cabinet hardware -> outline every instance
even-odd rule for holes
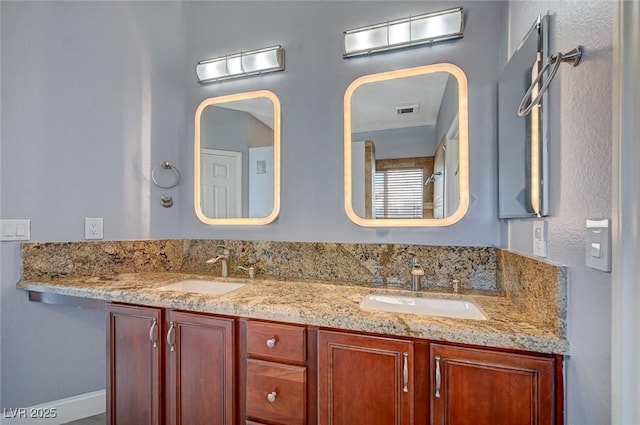
[[[408,368],[408,352],[403,352],[404,361],[403,370],[403,377],[404,381],[403,392],[407,393],[408,391],[409,393],[408,386],[408,381],[409,377]]]
[[[274,348],[276,346],[277,340],[275,337],[274,338],[268,339],[266,342],[267,347],[270,348]]]
[[[267,394],[267,399],[269,403],[274,403],[276,400],[277,395],[276,391],[272,391],[272,392]]]
[[[152,319],[152,323],[149,332],[149,338],[152,344],[152,347],[155,348],[157,347],[157,339],[156,335],[157,325],[157,319],[153,318],[155,319]]]
[[[440,366],[440,356],[435,356],[436,364],[436,370],[435,374],[436,384],[435,396],[436,398],[440,398],[441,377]]]
[[[175,330],[174,322],[170,322],[170,326],[167,335],[166,339],[168,344],[170,347],[170,351],[173,352],[175,351],[175,345],[174,347],[175,340],[174,336]]]

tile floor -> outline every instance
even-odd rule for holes
[[[106,414],[102,414],[94,416],[93,416],[74,421],[63,424],[64,425],[105,425],[106,423]]]

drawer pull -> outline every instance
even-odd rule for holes
[[[267,397],[266,397],[269,403],[274,403],[276,400],[277,395],[276,391],[272,391],[272,392],[267,394]]]
[[[440,398],[441,377],[440,364],[440,356],[435,356],[436,364],[436,370],[435,375],[436,385],[435,396],[436,398]]]
[[[266,342],[266,346],[269,348],[274,348],[276,346],[277,340],[275,337],[274,338],[268,339]]]
[[[170,351],[173,352],[175,351],[175,336],[174,338],[175,329],[174,322],[170,322],[170,327],[167,333],[167,337],[166,338],[167,342],[170,347]]]
[[[151,326],[149,332],[149,337],[152,344],[152,347],[155,348],[157,347],[157,338],[156,334],[157,326],[157,319],[153,318]]]
[[[403,370],[403,377],[404,381],[403,392],[407,393],[408,391],[409,393],[408,384],[409,377],[408,368],[408,352],[403,352],[404,361]]]

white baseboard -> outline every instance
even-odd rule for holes
[[[99,414],[104,413],[106,409],[106,389],[93,392],[87,393],[30,407],[22,408],[5,408],[0,413],[0,425],[60,425],[72,421]]]

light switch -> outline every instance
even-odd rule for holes
[[[3,241],[15,241],[30,240],[30,219],[2,219],[0,222],[1,228],[2,226],[1,239]]]
[[[610,219],[588,219],[586,222],[587,235],[586,236],[586,266],[606,272],[611,272],[611,254],[610,231]]]

